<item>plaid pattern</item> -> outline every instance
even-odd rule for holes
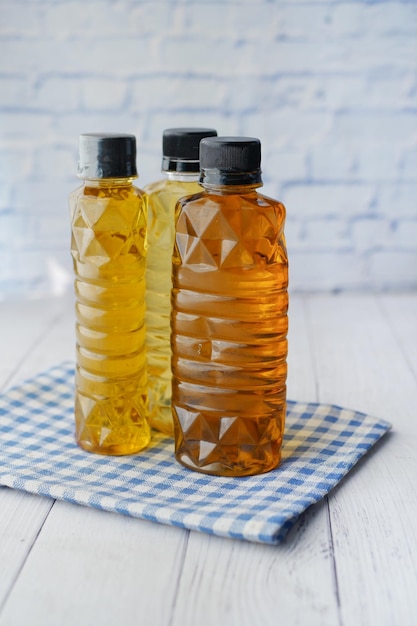
[[[289,402],[282,463],[278,469],[259,476],[236,478],[212,477],[187,470],[176,462],[173,455],[173,440],[160,434],[154,434],[151,447],[135,456],[107,457],[86,453],[75,445],[73,429],[73,363],[63,363],[10,390],[0,397],[0,484],[33,493],[162,523],[222,536],[273,544],[280,542],[296,519],[307,507],[323,498],[390,427],[388,423],[360,413],[329,405]]]

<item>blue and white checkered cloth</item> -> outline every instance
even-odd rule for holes
[[[0,395],[0,484],[33,493],[131,516],[216,535],[272,544],[280,542],[298,517],[307,507],[323,498],[390,427],[389,423],[364,414],[329,405],[289,402],[281,467],[263,475],[240,478],[213,477],[189,471],[175,461],[173,453],[173,439],[155,433],[150,447],[136,456],[112,457],[91,454],[78,448],[74,439],[73,396],[74,369],[72,363],[63,363]]]

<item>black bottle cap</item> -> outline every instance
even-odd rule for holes
[[[199,149],[200,141],[206,137],[213,137],[217,136],[217,131],[210,128],[194,128],[172,128],[164,130],[163,135],[163,152],[162,171],[185,172],[199,172],[200,168],[199,157]]]
[[[136,159],[136,139],[134,135],[126,134],[85,133],[80,135],[79,140],[79,152],[78,177],[84,179],[127,178],[137,178]]]
[[[259,139],[250,137],[210,137],[202,140],[200,144],[200,166],[201,170],[200,181],[206,184],[223,185],[246,185],[251,184],[258,185],[262,184],[261,171],[261,143]]]

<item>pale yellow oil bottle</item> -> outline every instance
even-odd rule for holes
[[[144,448],[150,442],[150,430],[148,419],[145,338],[145,277],[147,222],[147,196],[132,183],[136,176],[136,142],[133,135],[120,135],[85,134],[80,136],[80,152],[79,177],[85,180],[83,186],[73,192],[69,198],[72,234],[71,247],[75,277],[76,339],[75,412],[76,440],[81,447],[91,452],[113,455],[132,454]]]
[[[171,273],[175,226],[175,205],[180,198],[200,192],[202,188],[199,183],[199,143],[202,138],[216,135],[216,130],[204,128],[174,128],[163,131],[163,151],[162,170],[166,177],[145,187],[149,200],[148,223],[148,245],[146,279],[147,284],[146,301],[146,336],[149,394],[149,417],[151,426],[167,435],[173,435],[173,423],[171,409],[171,359],[170,334],[171,290],[172,286]]]
[[[188,468],[204,473],[229,476],[241,476],[266,472],[276,467],[280,462],[286,410],[288,274],[288,262],[284,234],[285,209],[283,204],[256,192],[262,183],[260,165],[260,142],[256,138],[203,138],[200,150],[202,192],[178,202],[173,266],[172,325],[172,403],[175,431],[175,452],[177,460]]]

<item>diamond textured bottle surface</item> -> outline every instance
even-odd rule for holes
[[[80,135],[80,155],[78,176],[84,181],[82,186],[71,194],[69,198],[72,236],[71,245],[75,278],[76,340],[75,415],[77,444],[86,450],[100,454],[119,455],[136,453],[150,442],[150,429],[148,420],[145,340],[145,276],[147,221],[147,196],[132,183],[137,176],[136,163],[136,141],[133,135],[90,134]]]
[[[261,186],[261,147],[259,139],[243,137],[212,137],[201,140],[200,158],[202,193],[178,201],[173,262],[172,319],[172,405],[175,434],[175,456],[186,467],[204,473],[229,476],[242,476],[267,472],[280,463],[286,408],[288,277],[288,261],[284,233],[285,209],[282,203],[257,193],[257,188]]]

